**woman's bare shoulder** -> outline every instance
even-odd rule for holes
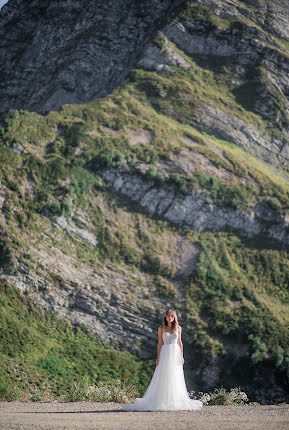
[[[158,327],[158,332],[161,332],[163,329],[163,327],[161,326]]]
[[[182,329],[182,328],[179,324],[178,326],[178,331],[181,331]]]

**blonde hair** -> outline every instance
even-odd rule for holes
[[[172,323],[172,330],[175,331],[177,330],[178,324],[177,315],[175,310],[173,309],[168,309],[165,313],[165,314],[163,318],[163,324],[162,326],[163,328],[168,326],[168,323],[166,319],[166,315],[170,312],[174,313],[174,319]]]

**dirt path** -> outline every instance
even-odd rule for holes
[[[164,430],[168,428],[175,430],[254,430],[258,429],[265,430],[289,430],[289,405],[279,406],[275,405],[261,406],[205,406],[199,411],[153,412],[128,412],[122,411],[122,404],[112,403],[90,403],[86,402],[66,403],[48,403],[0,402],[0,430],[52,430],[56,429],[75,430],[105,429],[118,430]]]

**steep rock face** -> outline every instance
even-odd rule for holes
[[[205,67],[227,75],[227,85],[241,107],[258,115],[264,122],[247,122],[221,104],[199,103],[199,107],[183,118],[176,105],[174,114],[178,119],[186,121],[198,129],[235,143],[248,152],[271,163],[288,164],[289,156],[289,105],[288,101],[289,81],[288,26],[288,9],[285,0],[272,1],[198,0],[194,2],[177,0],[131,2],[124,0],[101,3],[88,0],[82,2],[60,1],[30,1],[10,0],[0,12],[0,60],[2,65],[0,75],[0,111],[6,111],[10,108],[20,108],[43,112],[58,109],[64,104],[79,103],[103,97],[126,80],[131,69],[137,66],[168,73],[169,66],[189,67],[184,58],[167,45],[166,53],[149,43],[157,30],[161,30],[168,40]],[[189,5],[186,14],[181,12]]]
[[[243,0],[245,8],[240,7],[241,2],[235,5],[234,9],[242,12],[250,18],[255,17],[257,23],[265,28],[269,32],[275,35],[285,39],[289,40],[288,31],[288,19],[289,15],[288,6],[288,2],[285,0],[277,0],[273,2],[266,0],[265,1],[259,0]],[[231,6],[232,6],[231,2],[231,0],[224,2]],[[210,0],[207,1],[210,3]],[[222,2],[218,2],[219,4]],[[226,14],[226,10],[224,13]]]
[[[177,104],[173,115],[188,122],[198,129],[235,143],[248,152],[271,163],[281,162],[287,164],[289,159],[289,136],[288,132],[289,116],[289,104],[288,100],[289,90],[289,56],[286,42],[289,38],[288,29],[285,24],[284,17],[288,17],[285,1],[273,2],[244,2],[209,0],[199,0],[192,3],[192,10],[189,9],[177,19],[165,26],[162,31],[166,38],[165,49],[158,49],[151,44],[147,46],[143,56],[138,63],[139,66],[162,73],[173,73],[173,67],[176,63],[168,52],[169,42],[173,42],[176,46],[206,69],[215,70],[217,80],[221,75],[226,77],[228,87],[240,105],[248,111],[256,113],[264,121],[263,125],[245,121],[234,113],[230,113],[222,103],[218,105],[209,102],[200,104],[198,109],[193,110],[185,117],[179,113]]]
[[[175,272],[174,279],[168,280],[169,292],[160,292],[157,285],[152,285],[151,273],[139,270],[131,270],[130,266],[104,263],[97,266],[80,264],[77,255],[67,253],[62,249],[46,246],[46,239],[39,247],[34,245],[30,235],[26,237],[33,265],[29,267],[26,262],[15,259],[17,273],[10,271],[9,264],[3,265],[4,256],[9,254],[9,244],[0,242],[0,277],[30,296],[38,307],[63,319],[93,334],[106,343],[111,343],[147,359],[155,356],[157,328],[161,323],[163,309],[177,307],[179,318],[185,318],[186,300],[184,281],[188,279],[196,267],[201,248],[200,244],[176,233],[173,238],[167,240],[167,252],[163,249],[160,261]],[[63,216],[47,216],[46,232],[47,234],[52,224],[59,236],[64,233],[64,243],[69,237],[69,243],[78,242],[84,249],[98,247],[93,234],[89,232],[92,226],[87,212],[78,209],[68,223]],[[186,343],[192,344],[192,328],[190,324],[183,336]],[[0,206],[2,197],[5,202],[5,187],[0,190]],[[100,196],[97,200],[99,205],[106,203]],[[164,238],[161,246],[166,247]],[[4,219],[1,211],[0,222]],[[145,223],[141,229],[146,230]],[[2,231],[0,237],[3,241]]]
[[[238,209],[217,206],[213,203],[209,193],[203,191],[199,193],[181,193],[172,187],[166,186],[157,187],[152,181],[145,181],[136,175],[124,172],[121,172],[111,169],[103,172],[102,176],[112,187],[115,192],[126,196],[139,205],[139,207],[151,216],[163,218],[177,225],[181,225],[192,229],[196,231],[203,231],[207,230],[216,231],[220,231],[229,230],[236,231],[247,237],[252,237],[260,235],[266,236],[280,243],[287,248],[289,244],[288,230],[289,224],[289,217],[285,215],[276,216],[276,213],[268,208],[266,201],[257,203],[252,206],[251,211],[242,212]]]
[[[141,51],[144,44],[157,28],[173,15],[175,9],[184,0],[146,0],[141,2],[124,0],[103,2],[90,0],[78,1],[64,0],[60,1],[38,0],[28,1],[10,0],[0,12],[0,60],[1,64],[0,83],[1,112],[13,108],[24,108],[43,112],[55,109],[66,103],[79,103],[104,96],[114,88],[122,83]]]
[[[265,46],[269,39],[250,25],[234,24],[231,29],[214,26],[204,19],[187,19],[165,25],[155,20],[155,28],[162,28],[166,38],[165,51],[150,42],[153,27],[147,27],[141,42],[126,36],[121,40],[126,46],[116,44],[114,25],[115,14],[110,22],[111,9],[106,10],[111,40],[102,26],[99,30],[99,37],[106,35],[96,53],[94,43],[95,29],[87,18],[82,27],[77,17],[79,31],[75,40],[71,34],[72,11],[78,3],[60,2],[43,2],[41,10],[37,1],[26,2],[10,0],[0,17],[5,28],[5,37],[1,42],[7,46],[8,34],[12,42],[3,67],[6,70],[1,91],[6,91],[4,101],[14,103],[10,107],[19,107],[18,102],[32,109],[44,110],[57,107],[66,102],[76,103],[90,97],[100,97],[120,83],[133,63],[127,46],[140,49],[147,39],[149,42],[138,64],[161,73],[174,73],[174,68],[190,69],[189,57],[208,68],[213,66],[212,59],[228,67],[228,79],[237,90],[250,81],[249,71],[254,71],[264,52],[270,54],[263,62],[266,78],[261,84],[258,80],[258,90],[250,107],[267,121],[268,128],[274,128],[280,112],[275,110],[273,89],[277,87],[286,113],[287,76],[285,72],[287,61],[284,49],[275,40],[270,39],[271,46]],[[17,264],[18,274],[3,274],[14,285],[31,296],[41,307],[72,323],[92,332],[105,341],[111,341],[121,347],[138,353],[145,358],[156,357],[156,328],[160,324],[159,317],[165,308],[178,307],[180,320],[185,321],[186,276],[194,271],[199,250],[198,244],[186,242],[180,237],[177,242],[178,251],[172,256],[177,263],[179,280],[175,278],[168,284],[176,289],[177,296],[158,297],[152,287],[151,280],[147,273],[140,271],[134,272],[104,265],[97,269],[79,263],[79,253],[69,257],[52,246],[48,251],[36,247],[31,252],[33,265]],[[248,212],[215,205],[207,192],[183,193],[173,187],[158,186],[124,170],[108,169],[102,172],[97,171],[118,195],[124,195],[152,218],[159,217],[198,231],[238,230],[241,235],[269,237],[288,246],[288,216],[278,215],[266,205],[266,199],[261,199]],[[224,111],[220,103],[216,104],[202,103],[197,111],[191,111],[185,120],[199,129],[232,141],[247,151],[271,161],[285,160],[288,149],[284,137],[271,137],[268,131],[237,117],[228,109]],[[278,37],[284,37],[285,26],[278,32],[279,14],[268,19],[264,2],[203,1],[195,3],[209,7],[220,19],[248,17]],[[220,383],[225,365],[223,359],[210,356],[207,361],[191,362],[188,380],[200,378],[204,390]],[[61,217],[56,217],[57,237],[63,229],[67,236],[76,238],[84,246],[98,247],[97,236],[78,215],[68,221]],[[270,366],[269,372],[271,379],[261,376],[257,400],[276,396],[280,382],[276,381]],[[249,347],[246,339],[229,340],[227,349],[232,351],[235,362],[232,372],[239,368],[239,364],[246,355]],[[194,345],[194,325],[186,322],[184,333],[185,351],[190,351],[192,359],[200,360]],[[153,141],[153,130],[130,130],[132,139],[145,145]],[[181,174],[191,175],[193,168],[186,153],[175,154]],[[234,175],[204,159],[205,171],[229,179]],[[64,26],[51,31],[56,20],[60,20],[61,4],[66,6],[70,17]],[[29,12],[35,35],[27,45],[29,37],[17,7],[23,16]],[[38,38],[43,26],[47,29],[47,38],[52,37],[45,52],[44,40]],[[0,190],[0,206],[4,206],[9,194],[3,186]],[[11,146],[19,154],[25,153],[25,147],[14,141]],[[83,70],[90,72],[94,65],[97,72],[93,78],[84,77]],[[18,45],[20,29],[27,37]],[[200,161],[200,154],[193,153],[196,166]],[[163,169],[169,171],[166,160],[161,161]],[[84,84],[79,93],[77,78]],[[249,182],[253,178],[238,178],[239,181]],[[78,13],[86,13],[79,2]],[[179,112],[176,101],[172,115]],[[65,63],[65,58],[72,59],[72,65]],[[30,237],[26,242],[33,248],[33,242]],[[46,70],[46,57],[48,51],[47,62],[52,68]],[[24,74],[20,69],[30,63]],[[139,21],[140,33],[143,29],[141,17]],[[280,401],[284,400],[285,392],[281,391]],[[23,46],[28,46],[26,53],[22,55]],[[238,301],[234,300],[231,307],[238,306]],[[33,49],[36,57],[29,59]],[[40,246],[47,241],[41,237]],[[92,43],[88,44],[86,38],[91,37]],[[11,225],[7,224],[8,232],[12,231]],[[233,57],[235,66],[229,65]],[[59,39],[63,32],[67,37]],[[42,59],[38,65],[38,53]],[[175,50],[174,43],[181,49]],[[94,9],[91,1],[91,15]],[[42,211],[45,218],[48,212]],[[278,7],[284,3],[276,2]],[[11,66],[15,66],[15,75]]]
[[[239,1],[229,0],[196,0],[195,4],[200,4],[212,8],[220,18],[229,18],[231,19],[240,18],[244,16],[255,21],[259,25],[263,27],[267,31],[281,38],[288,39],[288,4],[286,0],[278,0],[274,1],[266,0],[243,0]]]

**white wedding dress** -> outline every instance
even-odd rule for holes
[[[184,375],[181,350],[178,343],[178,332],[163,332],[162,336],[163,344],[160,351],[159,362],[155,369],[153,376],[142,398],[136,398],[133,403],[125,403],[122,410],[129,411],[162,411],[185,410],[198,410],[204,405],[201,401],[192,399],[188,396]]]

